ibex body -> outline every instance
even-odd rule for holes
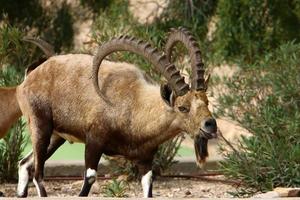
[[[207,139],[211,138],[216,136],[217,126],[208,109],[208,101],[205,93],[206,87],[203,77],[204,70],[193,38],[183,29],[175,30],[167,46],[166,52],[169,57],[171,49],[178,40],[178,36],[186,38],[183,43],[193,47],[188,47],[192,58],[192,85],[190,89],[180,74],[165,56],[160,56],[159,52],[148,44],[134,38],[123,37],[109,41],[100,47],[96,56],[76,54],[53,56],[30,73],[22,84],[17,87],[15,96],[16,102],[29,124],[34,155],[34,182],[40,196],[47,196],[42,183],[45,160],[66,140],[85,143],[85,164],[86,170],[84,184],[81,191],[80,196],[86,196],[95,180],[98,163],[102,154],[111,155],[121,155],[128,159],[135,161],[143,167],[143,173],[142,184],[145,198],[152,196],[152,173],[151,169],[153,158],[159,144],[183,132],[190,133],[195,140],[195,148],[198,161],[202,162],[207,155],[206,148]],[[164,75],[168,83],[160,87],[147,82],[141,71],[133,65],[122,63],[114,63],[102,60],[110,53],[124,50],[142,55],[153,64],[157,71]],[[19,191],[20,196],[27,196],[27,188],[22,186],[23,193]],[[24,161],[33,160],[29,155]],[[22,114],[18,110],[15,119]],[[28,177],[23,177],[25,184]]]

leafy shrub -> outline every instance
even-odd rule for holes
[[[128,1],[119,0],[115,0],[101,11],[94,22],[92,31],[94,40],[100,44],[112,38],[113,37],[126,34],[138,37],[148,41],[154,46],[162,50],[164,49],[164,44],[168,31],[172,28],[182,26],[186,27],[192,32],[193,32],[197,40],[202,42],[199,44],[207,51],[203,51],[203,56],[207,56],[210,52],[208,49],[208,44],[206,40],[206,35],[208,30],[207,25],[214,13],[216,8],[217,2],[216,0],[201,1],[173,1],[169,3],[167,8],[163,12],[160,18],[156,19],[153,23],[144,25],[137,22],[128,10]],[[122,53],[112,57],[120,61],[135,63],[148,73],[150,76],[155,77],[155,73],[151,70],[151,65],[136,55],[129,53]],[[193,2],[192,6],[189,2]]]
[[[171,166],[177,162],[178,161],[174,161],[174,159],[177,153],[184,138],[184,136],[182,135],[176,137],[171,140],[166,141],[166,142],[159,146],[158,151],[155,156],[154,158],[153,165],[155,171],[156,169],[156,173],[159,175],[169,169],[170,169]]]
[[[0,0],[1,10],[0,21],[6,21],[6,24],[13,24],[17,28],[26,32],[30,32],[30,35],[46,38],[47,41],[51,41],[55,48],[55,52],[60,52],[63,50],[70,50],[73,46],[73,38],[74,32],[73,27],[73,16],[71,13],[70,5],[63,1],[61,3],[53,2],[49,2],[51,9],[46,9],[45,2],[38,0],[29,0],[25,2],[21,0],[12,1],[8,0]]]
[[[232,79],[228,79],[226,83],[229,91],[219,98],[221,104],[219,110],[219,114],[236,120],[254,135],[248,138],[242,137],[237,146],[238,151],[228,152],[226,145],[221,149],[224,153],[225,159],[221,164],[222,169],[226,176],[241,181],[244,187],[239,189],[236,194],[239,195],[250,195],[258,191],[262,192],[273,189],[275,187],[300,187],[300,91],[300,44],[288,43],[281,46],[274,52],[266,55],[264,59],[249,67],[244,70],[239,71]]]
[[[258,58],[265,53],[288,41],[295,40],[298,42],[300,41],[300,29],[295,27],[300,27],[300,16],[299,11],[300,3],[296,0],[292,0],[287,2],[279,0],[268,0],[264,1],[258,0],[245,0],[241,1],[229,0],[220,0],[217,7],[217,14],[218,18],[215,42],[215,51],[222,55],[226,59],[241,58],[245,61],[253,63]]]
[[[126,195],[126,191],[128,190],[129,186],[127,182],[123,180],[119,180],[113,179],[113,180],[109,182],[102,187],[102,190],[106,198],[107,197],[114,197],[121,198],[128,197],[128,195]]]
[[[0,182],[4,181],[9,182],[17,180],[18,165],[18,161],[22,158],[22,153],[26,145],[27,139],[27,138],[23,133],[26,123],[20,119],[10,130],[8,134],[0,141]]]

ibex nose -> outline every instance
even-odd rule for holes
[[[216,138],[217,136],[217,124],[215,119],[213,118],[208,118],[204,120],[203,123],[202,129],[205,133],[205,135],[209,138]]]

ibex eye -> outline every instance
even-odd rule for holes
[[[180,112],[187,113],[190,111],[189,107],[183,106],[179,106],[178,108]]]

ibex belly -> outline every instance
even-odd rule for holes
[[[54,134],[56,134],[62,138],[63,138],[69,142],[70,143],[83,143],[85,142],[80,139],[72,135],[64,133],[60,133],[56,131],[55,132]]]

